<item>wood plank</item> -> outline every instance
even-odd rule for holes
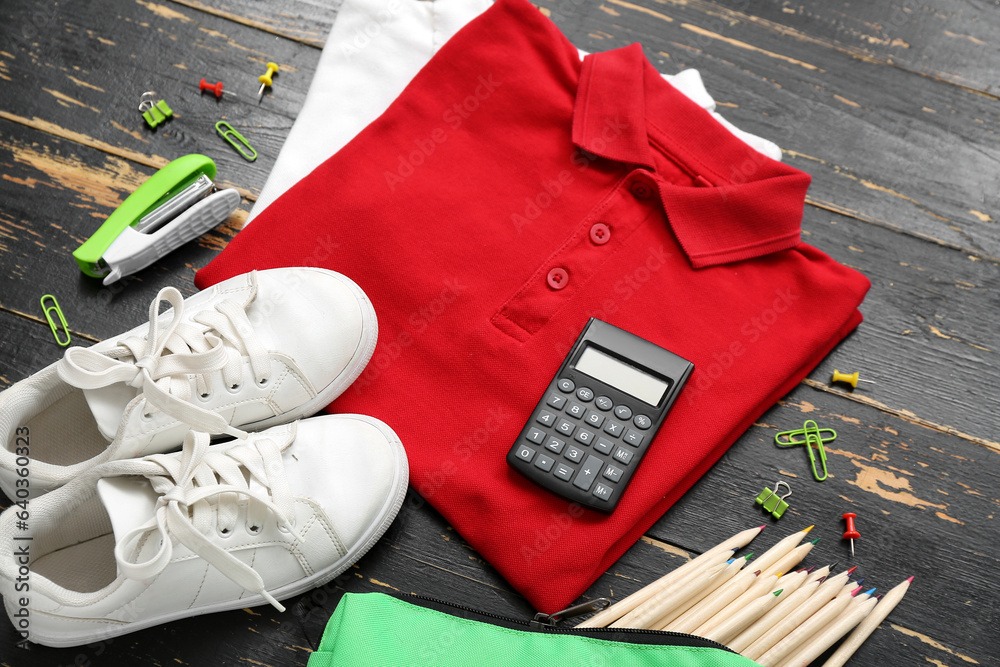
[[[328,2],[321,0],[293,0],[277,3],[266,0],[242,0],[238,2],[218,2],[206,3],[199,0],[170,0],[171,4],[177,4],[218,16],[234,22],[249,26],[312,46],[322,48],[337,12],[344,0]]]
[[[1000,92],[994,64],[1000,59],[1000,46],[993,37],[1000,28],[996,12],[978,4],[939,0],[932,2],[898,2],[889,7],[875,3],[852,3],[846,0],[827,2],[792,3],[775,0],[750,4],[741,0],[719,0],[702,3],[706,9],[724,16],[740,15],[778,34],[787,34],[799,40],[837,49],[862,60],[873,60],[994,96]],[[679,0],[660,0],[666,6],[679,4]]]
[[[155,167],[182,155],[199,151],[217,162],[220,182],[255,193],[260,189],[303,101],[320,54],[318,49],[188,7],[151,1],[127,2],[100,0],[91,4],[66,3],[37,10],[29,3],[5,3],[0,10],[0,18],[13,34],[36,37],[10,40],[1,55],[5,94],[0,100],[0,117]],[[142,91],[153,90],[173,108],[174,117],[153,130],[147,127],[136,108]],[[246,137],[260,155],[254,163],[247,162],[217,135],[214,124],[225,119]],[[281,66],[271,90],[257,104],[258,77],[272,59]],[[212,83],[220,80],[239,97],[218,99],[198,89],[202,76]],[[61,45],[59,49],[47,48],[54,40]]]
[[[0,331],[4,332],[3,345],[0,351],[0,391],[62,357],[64,349],[57,344],[49,327],[44,322],[41,305],[26,316],[20,316],[5,310],[0,310]],[[90,344],[74,339],[73,343]]]
[[[1000,238],[995,232],[998,203],[994,177],[1000,157],[1000,149],[983,138],[996,136],[995,100],[878,62],[860,60],[847,53],[778,33],[751,20],[719,15],[712,5],[700,2],[659,4],[656,0],[607,0],[603,4],[569,3],[557,12],[555,0],[541,3],[572,40],[587,50],[605,50],[640,40],[654,65],[667,72],[697,67],[727,118],[744,129],[776,141],[784,149],[787,162],[814,175],[809,199],[814,205],[901,230],[982,256],[1000,257]]]
[[[149,268],[105,288],[99,280],[82,275],[71,254],[135,188],[156,170],[50,135],[32,131],[9,121],[0,120],[0,199],[5,203],[0,213],[0,308],[26,316],[41,317],[38,299],[47,292],[55,295],[78,342],[86,344],[123,332],[148,318],[149,303],[160,288],[172,284],[186,293],[195,292],[192,281],[195,270],[209,261],[244,221],[249,206],[245,201],[227,223],[172,253]]]

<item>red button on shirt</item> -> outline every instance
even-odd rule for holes
[[[602,223],[595,223],[590,230],[590,240],[596,245],[603,245],[610,241],[611,235],[610,230],[606,224]]]
[[[379,346],[365,372],[330,408],[336,412],[363,413],[385,420],[400,436],[408,452],[412,485],[539,610],[552,612],[575,599],[660,517],[765,410],[800,381],[862,318],[857,310],[869,281],[798,239],[808,175],[753,151],[660,77],[636,45],[578,60],[577,50],[526,0],[500,0],[446,44],[380,118],[266,210],[196,277],[200,288],[254,268],[307,265],[333,268],[357,281],[374,303],[380,326]],[[505,455],[590,315],[598,317],[691,359],[696,368],[614,513],[606,516],[571,506],[506,467]],[[589,232],[600,222],[614,229],[605,245],[594,245]],[[552,289],[545,276],[557,266],[570,276],[562,289]],[[653,197],[641,201],[629,190],[635,180],[649,182]],[[419,147],[422,161],[416,165],[407,157]],[[473,96],[476,109],[461,103]]]
[[[568,278],[568,274],[566,270],[562,268],[553,268],[548,273],[547,278],[547,282],[550,287],[555,290],[559,290],[563,289],[567,286]]]
[[[630,185],[630,190],[635,197],[642,200],[649,199],[653,193],[652,187],[641,181],[635,181]]]

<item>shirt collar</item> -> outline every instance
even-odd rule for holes
[[[771,159],[742,142],[710,114],[664,80],[646,59],[639,43],[615,50],[587,56],[582,64],[573,115],[572,138],[575,145],[595,155],[656,172],[656,162],[666,159],[681,165],[692,178],[684,183],[660,181],[660,194],[670,226],[693,266],[699,268],[754,258],[799,245],[804,198],[811,178],[806,173]]]

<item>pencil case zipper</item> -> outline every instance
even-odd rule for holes
[[[511,629],[548,634],[560,634],[581,636],[610,641],[638,644],[665,645],[712,648],[736,654],[733,650],[720,643],[690,634],[668,631],[627,628],[561,628],[554,625],[561,620],[599,610],[592,606],[595,601],[572,606],[554,614],[537,614],[533,621],[526,621],[482,611],[474,608],[416,594],[391,594],[397,599],[445,613],[469,620],[490,623]]]

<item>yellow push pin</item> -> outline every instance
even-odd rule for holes
[[[859,378],[859,372],[855,372],[852,374],[842,373],[836,369],[834,369],[831,382],[843,382],[849,384],[854,388],[857,388],[858,381],[873,384],[877,384],[873,381]]]
[[[260,101],[263,95],[265,88],[272,86],[272,78],[273,74],[279,71],[279,66],[273,62],[268,62],[266,66],[267,68],[267,72],[259,77],[257,78],[261,84],[258,93],[258,102]]]

